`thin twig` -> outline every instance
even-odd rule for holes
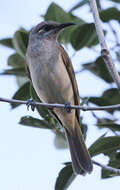
[[[117,33],[114,29],[111,23],[109,21],[109,26],[115,38],[116,44],[119,48],[120,46],[119,39]]]
[[[103,58],[111,75],[119,90],[120,90],[120,77],[116,69],[111,56],[106,43],[104,35],[102,28],[100,19],[97,7],[96,0],[90,0],[90,3],[93,14],[96,30],[98,37],[101,47],[101,55]]]
[[[120,104],[115,104],[117,105],[106,106],[96,107],[98,106],[93,106],[91,107],[83,105],[83,106],[76,105],[72,105],[68,106],[67,104],[67,107],[71,109],[79,109],[84,111],[97,110],[95,111],[105,110],[103,111],[107,110],[111,110],[120,109]],[[54,104],[44,103],[33,101],[34,102],[30,102],[29,105],[34,106],[38,106],[45,107],[49,109],[57,108],[61,108],[66,109],[66,104]],[[12,99],[0,98],[0,102],[5,102],[13,104],[23,104],[28,105],[28,101],[18,100]]]
[[[120,175],[120,169],[118,169],[108,166],[105,165],[97,162],[93,160],[92,159],[93,164],[94,164],[104,169],[117,174]]]

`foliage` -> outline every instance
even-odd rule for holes
[[[59,22],[73,22],[77,25],[63,31],[60,36],[59,41],[65,44],[70,43],[74,50],[79,50],[80,51],[85,47],[93,49],[98,45],[98,41],[97,36],[93,22],[88,22],[74,15],[72,12],[81,8],[85,5],[89,6],[89,0],[82,0],[77,4],[68,12],[64,11],[58,4],[52,3],[48,8],[45,15],[43,16],[45,20],[53,20]],[[17,80],[19,81],[18,85],[18,89],[13,96],[14,99],[28,100],[31,97],[37,101],[40,101],[30,83],[26,77],[25,64],[25,57],[27,45],[28,44],[29,32],[22,28],[15,32],[13,38],[1,39],[0,44],[10,48],[14,49],[15,53],[8,58],[8,63],[9,69],[5,70],[0,74],[9,75],[15,75]],[[93,143],[89,149],[89,151],[92,157],[98,155],[102,153],[109,157],[109,161],[108,165],[118,168],[120,168],[120,136],[116,136],[115,134],[120,131],[120,126],[115,119],[113,120],[112,118],[115,111],[105,111],[110,114],[110,118],[105,117],[101,119],[96,117],[96,126],[100,129],[105,128],[114,132],[113,136],[107,137],[103,136],[98,139]],[[95,75],[104,82],[108,84],[109,88],[104,91],[99,97],[92,96],[87,100],[87,104],[92,103],[99,106],[106,105],[119,104],[119,94],[117,90],[110,85],[114,82],[113,81],[109,73],[103,60],[98,53],[96,59],[91,61],[91,60],[87,63],[82,64],[83,71],[84,73],[84,69]],[[49,129],[53,131],[56,135],[56,139],[60,142],[65,142],[65,136],[63,128],[49,112],[46,108],[37,107],[37,111],[38,111],[42,118],[42,119],[24,116],[20,119],[20,125],[30,126],[40,128]],[[65,163],[65,167],[61,170],[57,179],[55,187],[56,190],[61,190],[66,189],[74,179],[75,177],[72,170],[71,163]],[[99,0],[97,0],[101,20],[109,26],[109,22],[112,20],[119,22],[120,20],[120,12],[117,8],[113,7],[101,11],[101,6]],[[101,175],[102,178],[107,178],[117,176],[109,171],[102,170]],[[81,122],[83,132],[85,137],[87,134],[87,126]],[[119,51],[115,49],[116,45],[112,48],[115,50],[115,54],[116,62],[118,63],[119,56],[118,55]],[[120,3],[120,0],[109,0],[116,5]],[[60,148],[66,148],[64,143],[56,147]],[[13,109],[20,105],[11,105]],[[105,34],[107,35],[108,31],[106,29]],[[87,97],[83,97],[82,96],[83,100]]]

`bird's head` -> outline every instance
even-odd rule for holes
[[[65,28],[72,25],[76,25],[73,23],[61,23],[63,24],[51,21],[45,22],[47,21],[43,22],[42,22],[35,27],[31,30],[31,35],[37,35],[39,39],[40,37],[40,39],[47,38],[52,38],[56,39],[58,35],[60,32],[61,31]]]

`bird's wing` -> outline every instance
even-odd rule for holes
[[[75,75],[71,61],[69,57],[62,46],[61,45],[59,46],[62,58],[63,59],[63,63],[64,63],[66,68],[72,84],[74,95],[75,106],[76,105],[80,105],[80,100],[78,88],[77,83],[75,76]],[[80,110],[78,109],[76,111],[76,115],[79,122],[80,114]]]

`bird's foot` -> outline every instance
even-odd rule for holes
[[[27,105],[27,109],[28,111],[30,106],[31,108],[31,110],[34,111],[36,106],[35,105],[35,101],[31,98],[29,100],[28,98],[26,105]]]
[[[71,113],[72,112],[71,105],[71,101],[70,103],[69,101],[65,103],[65,108],[68,113]]]

